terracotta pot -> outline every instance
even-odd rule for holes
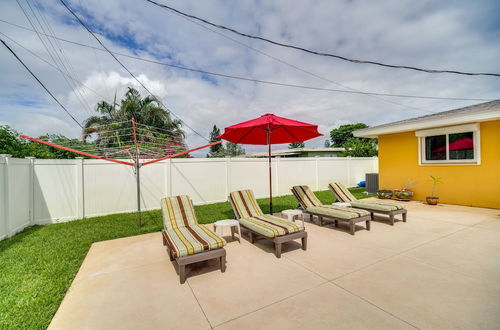
[[[430,196],[426,197],[426,202],[430,205],[437,205],[439,201],[439,197],[428,197]]]

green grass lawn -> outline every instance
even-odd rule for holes
[[[95,242],[159,231],[163,228],[160,210],[143,212],[143,226],[139,228],[136,224],[136,215],[132,213],[110,215],[45,226],[36,226],[29,228],[9,239],[0,242],[0,329],[43,329],[48,326],[78,270],[91,245]],[[228,202],[194,206],[200,223],[211,223],[221,219],[233,218],[233,212]],[[273,198],[274,212],[297,207],[297,202],[292,195]],[[334,201],[333,195],[329,190],[315,193],[323,203],[328,204]],[[258,202],[265,213],[269,212],[268,199],[260,199]],[[363,192],[364,188],[350,189],[357,198],[367,197]]]

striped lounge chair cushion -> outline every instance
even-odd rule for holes
[[[355,201],[357,201],[357,199],[342,183],[338,182],[334,182],[329,184],[329,186],[330,190],[334,193],[336,197],[339,202],[349,203]]]
[[[309,187],[304,185],[305,186],[296,186],[292,187],[292,191],[299,202],[299,203],[303,209],[306,209],[310,207],[314,207],[321,206],[322,204],[312,191],[311,191]]]
[[[351,202],[352,207],[367,209],[378,211],[382,211],[386,212],[404,209],[404,206],[400,204],[394,203],[381,202],[373,201],[362,201],[359,200]]]
[[[175,259],[176,258],[191,255],[210,250],[221,248],[226,245],[226,241],[222,238],[204,226],[196,224],[196,225],[167,228],[164,231],[164,236],[166,239],[167,244]]]
[[[258,233],[263,236],[267,237],[272,238],[289,234],[301,231],[305,230],[304,229],[303,225],[298,223],[292,222],[275,216],[269,215],[262,215],[259,216],[240,218],[239,221],[242,226]]]
[[[198,223],[194,209],[190,197],[186,195],[181,196],[167,197],[162,199],[161,203],[164,225],[165,229],[170,229],[184,227],[190,225],[198,225]]]
[[[315,206],[307,208],[306,211],[312,213],[319,215],[322,215],[326,217],[331,217],[348,220],[368,215],[371,213],[366,210],[339,206],[331,205],[324,205],[322,206]]]
[[[298,200],[302,207],[304,209],[308,212],[320,215],[324,215],[326,217],[332,217],[349,220],[350,219],[356,218],[370,214],[370,212],[364,210],[332,205],[323,205],[315,195],[309,187],[304,185],[305,186],[294,186],[292,190],[295,196]]]
[[[233,205],[234,210],[241,225],[266,237],[273,238],[304,230],[303,224],[297,224],[275,216],[269,215],[265,215],[260,208],[253,194],[252,190],[242,190],[240,191],[231,192],[229,197]]]
[[[257,202],[255,198],[252,190],[242,190],[240,191],[235,191],[230,193],[230,198],[234,207],[234,210],[236,214],[237,218],[244,218],[249,217],[260,216],[264,215]]]

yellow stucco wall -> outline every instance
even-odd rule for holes
[[[418,139],[413,132],[390,134],[379,136],[379,182],[380,189],[400,189],[405,186],[407,182],[412,181],[416,184],[412,189],[415,193],[413,200],[423,200],[431,194],[431,186],[430,175],[441,177],[444,184],[437,185],[436,194],[442,203],[495,208],[500,208],[500,120],[480,123],[481,165],[450,165],[440,166],[418,165]]]

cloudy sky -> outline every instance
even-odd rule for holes
[[[410,0],[364,1],[270,1],[252,0],[230,1],[177,1],[157,0],[180,10],[241,31],[282,42],[353,58],[429,68],[482,72],[500,72],[500,1],[414,1]],[[500,99],[500,78],[443,74],[432,74],[352,63],[308,54],[241,37],[194,23],[142,0],[65,0],[111,50],[144,58],[202,70],[263,80],[324,88],[402,94],[483,99]],[[341,124],[360,122],[374,125],[478,103],[474,101],[431,100],[369,96],[273,86],[200,74],[123,57],[118,58],[185,123],[204,136],[208,136],[213,125],[223,127],[269,113],[317,124],[324,135]],[[133,86],[146,94],[128,73],[105,52],[63,42],[53,43],[64,57],[73,78],[66,77],[3,35],[0,35],[81,123],[94,112],[95,104],[102,99],[111,101],[115,93],[122,96],[127,86]],[[10,125],[16,130],[32,136],[48,133],[60,133],[70,137],[79,137],[80,129],[33,79],[4,47],[0,52],[0,124]],[[2,0],[0,6],[0,31],[33,53],[51,63],[51,59],[36,33],[8,24],[3,21],[31,29],[30,23],[21,9],[19,3],[35,25],[37,18],[48,32],[62,38],[97,47],[97,43],[57,0]],[[192,148],[207,143],[185,126],[188,144]],[[306,142],[307,146],[323,146],[325,137]],[[260,151],[261,147],[247,147],[247,152]]]

